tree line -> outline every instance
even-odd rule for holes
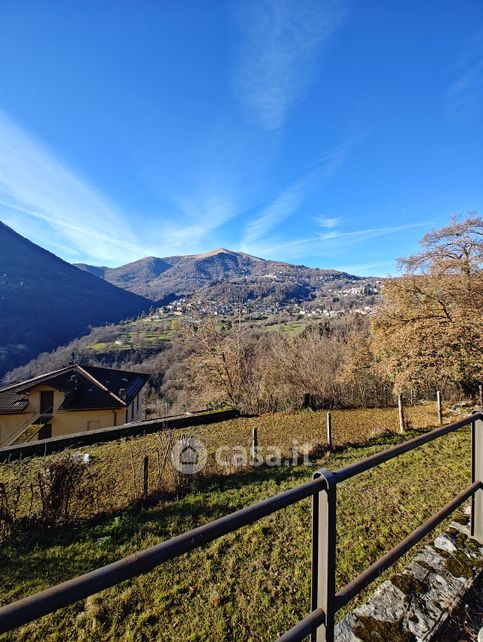
[[[421,253],[399,260],[400,276],[386,280],[383,287],[383,301],[371,318],[354,315],[339,320],[309,325],[299,334],[274,332],[236,320],[220,320],[215,317],[187,322],[182,326],[172,351],[182,355],[165,369],[161,387],[164,397],[177,408],[181,405],[233,405],[245,412],[265,412],[293,409],[305,404],[317,407],[377,406],[391,403],[396,393],[427,395],[439,389],[458,397],[476,398],[482,380],[483,332],[482,313],[483,305],[483,219],[471,215],[463,221],[454,217],[446,227],[428,233],[421,239]]]
[[[85,348],[94,341],[111,341],[119,330],[116,326],[94,329],[89,336],[41,357],[11,374],[8,380],[24,378],[62,366],[72,357],[83,363],[113,366],[151,373],[150,412],[157,415],[207,407],[235,406],[247,414],[296,409],[305,404],[318,408],[383,406],[394,403],[394,396],[402,392],[409,398],[434,396],[435,390],[442,390],[447,398],[476,398],[482,381],[483,333],[482,313],[483,303],[483,219],[471,214],[465,220],[453,218],[446,227],[427,233],[421,240],[421,252],[399,260],[400,275],[384,280],[382,302],[370,316],[356,314],[305,324],[301,332],[286,332],[270,318],[263,322],[246,321],[235,316],[222,319],[216,316],[177,322],[173,339],[159,347],[157,352],[137,350],[116,353],[115,360],[107,361]]]

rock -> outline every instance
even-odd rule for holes
[[[449,553],[453,553],[457,550],[456,547],[449,537],[443,535],[439,535],[434,541],[434,546],[439,549],[443,550]]]
[[[79,452],[81,453],[76,453],[71,457],[80,463],[87,465],[87,464],[92,463],[92,462],[94,458],[91,454],[87,453],[85,453]]]
[[[335,626],[335,642],[429,642],[433,640],[449,616],[459,604],[479,573],[483,565],[483,548],[470,538],[467,526],[452,521],[447,533],[437,536],[432,545],[425,546],[413,559],[404,572],[396,575],[381,584],[367,603],[357,607]],[[483,632],[480,632],[479,642],[483,642]]]

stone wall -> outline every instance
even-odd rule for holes
[[[122,438],[139,436],[165,430],[210,424],[237,418],[240,414],[236,408],[216,411],[204,411],[196,413],[187,413],[183,415],[172,416],[127,423],[119,426],[114,426],[87,431],[11,446],[0,448],[0,464],[5,462],[32,456],[42,456],[63,450],[67,448],[75,448],[93,444],[116,440]]]
[[[424,547],[413,559],[404,571],[383,582],[376,590],[369,601],[353,610],[336,625],[335,642],[428,642],[432,641],[462,600],[483,568],[483,549],[470,535],[467,518],[463,523],[453,521],[443,535],[437,536],[432,544]]]

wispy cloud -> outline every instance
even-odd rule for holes
[[[450,120],[457,121],[479,118],[483,118],[483,29],[475,34],[466,47],[460,61],[455,67],[456,78],[448,89],[445,95],[446,115]]]
[[[340,217],[326,217],[320,216],[322,217],[316,217],[315,221],[320,227],[330,229],[335,228],[339,225],[340,221]]]
[[[236,91],[250,119],[266,129],[275,130],[282,126],[291,110],[306,94],[313,78],[317,55],[326,41],[340,26],[346,14],[346,10],[341,0],[268,0],[261,2],[254,0],[245,0],[241,5],[238,18],[242,34],[242,42],[238,68],[235,78]]]
[[[244,235],[243,241],[243,245],[248,249],[250,245],[265,237],[275,228],[294,213],[295,213],[305,200],[306,193],[313,179],[313,172],[311,172],[282,191],[268,206],[247,225]]]
[[[161,232],[160,236],[164,237],[164,244],[161,239],[157,247],[166,254],[178,253],[191,253],[205,250],[213,244],[213,236],[216,231],[231,220],[236,215],[235,204],[231,198],[222,191],[198,195],[195,197],[179,197],[173,200],[177,211],[170,221],[161,226]]]
[[[48,246],[72,248],[72,254],[80,253],[83,257],[113,263],[125,262],[146,252],[139,244],[120,209],[57,159],[43,144],[36,140],[10,119],[4,112],[0,111],[0,215],[10,223],[17,220],[22,230],[28,230],[30,221],[41,222],[44,235],[43,244]]]
[[[372,228],[361,229],[347,232],[342,231],[332,231],[318,235],[321,240],[334,239],[341,239],[345,241],[347,239],[365,239],[372,238],[392,233],[400,232],[404,230],[428,226],[428,222],[421,222],[417,223],[413,223],[396,226],[387,226]]]
[[[355,141],[350,141],[322,156],[306,174],[285,189],[270,203],[252,218],[246,227],[242,244],[248,251],[250,246],[267,236],[287,219],[297,213],[309,194],[316,189],[321,187],[334,176],[346,159],[349,152]]]
[[[271,246],[267,245],[259,249],[265,256],[270,257],[282,252],[285,257],[294,256],[299,256],[308,252],[325,253],[329,252],[334,253],[341,249],[346,250],[349,246],[379,237],[400,233],[410,229],[425,227],[429,226],[430,222],[421,222],[396,226],[391,226],[367,228],[349,231],[338,230],[334,230],[322,233],[318,233],[306,238],[292,240],[279,243]]]
[[[447,102],[447,115],[453,120],[465,120],[480,115],[483,108],[483,57],[482,60],[475,63],[455,81],[449,89],[446,96]]]
[[[110,265],[118,265],[150,255],[159,256],[204,251],[216,243],[215,233],[236,214],[237,203],[231,198],[229,190],[212,181],[187,196],[177,196],[171,199],[171,209],[163,216],[145,217],[141,232],[135,233],[122,209],[69,169],[45,146],[12,121],[6,114],[0,111],[0,218],[23,235],[70,260],[84,260]]]

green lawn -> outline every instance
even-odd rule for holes
[[[298,334],[302,332],[307,326],[311,322],[308,320],[295,320],[293,321],[278,323],[267,326],[267,330],[270,332],[281,331],[288,334]]]
[[[124,640],[128,641],[177,640],[208,640],[212,642],[230,640],[273,640],[307,613],[309,607],[310,577],[310,502],[306,500],[167,564],[147,575],[124,583],[5,636],[1,640]],[[69,528],[32,533],[5,546],[1,552],[1,602],[6,603],[107,563],[303,482],[311,477],[314,467],[299,466],[250,470],[234,475],[203,480],[203,484],[178,501],[165,501],[141,510],[104,515]],[[338,495],[337,586],[341,587],[467,485],[470,479],[470,432],[462,430],[396,459],[340,485]],[[336,469],[363,458],[400,440],[400,436],[385,436],[370,446],[347,446],[339,452],[320,458],[315,465]]]
[[[129,509],[139,497],[143,487],[142,467],[145,456],[149,457],[149,493],[157,493],[160,489],[167,493],[176,491],[177,477],[168,457],[168,465],[159,474],[159,465],[166,457],[167,433],[156,433],[131,439],[123,439],[85,448],[95,459],[89,470],[95,480],[95,501],[87,500],[76,504],[76,515],[91,518],[100,514]],[[260,453],[265,457],[272,447],[278,448],[283,458],[292,458],[294,442],[301,451],[304,446],[317,458],[326,447],[326,412],[304,410],[299,412],[266,414],[258,417],[242,418],[173,431],[173,444],[183,434],[195,436],[206,446],[209,454],[207,465],[204,471],[205,476],[229,475],[240,472],[238,466],[218,466],[215,457],[215,450],[222,445],[230,456],[240,445],[249,451],[253,428],[257,427]],[[345,448],[350,445],[362,445],[398,431],[398,410],[391,408],[340,410],[332,411],[333,444],[336,449]],[[36,492],[32,501],[30,483],[36,484],[38,473],[53,457],[39,457],[0,467],[0,482],[8,483],[9,495],[15,495],[19,484],[21,489],[17,510],[18,517],[28,514],[31,505],[35,511],[40,505],[40,495]],[[435,403],[406,408],[406,416],[411,425],[421,428],[428,428],[434,426],[436,415]],[[450,414],[446,412],[446,420],[451,420]]]
[[[104,353],[119,352],[133,349],[152,348],[161,347],[163,343],[171,340],[173,335],[174,329],[166,329],[171,325],[172,320],[152,318],[147,317],[134,320],[128,323],[124,323],[117,326],[117,336],[111,341],[102,341],[89,345],[88,349],[97,353]],[[116,341],[121,341],[121,343],[116,343]]]

